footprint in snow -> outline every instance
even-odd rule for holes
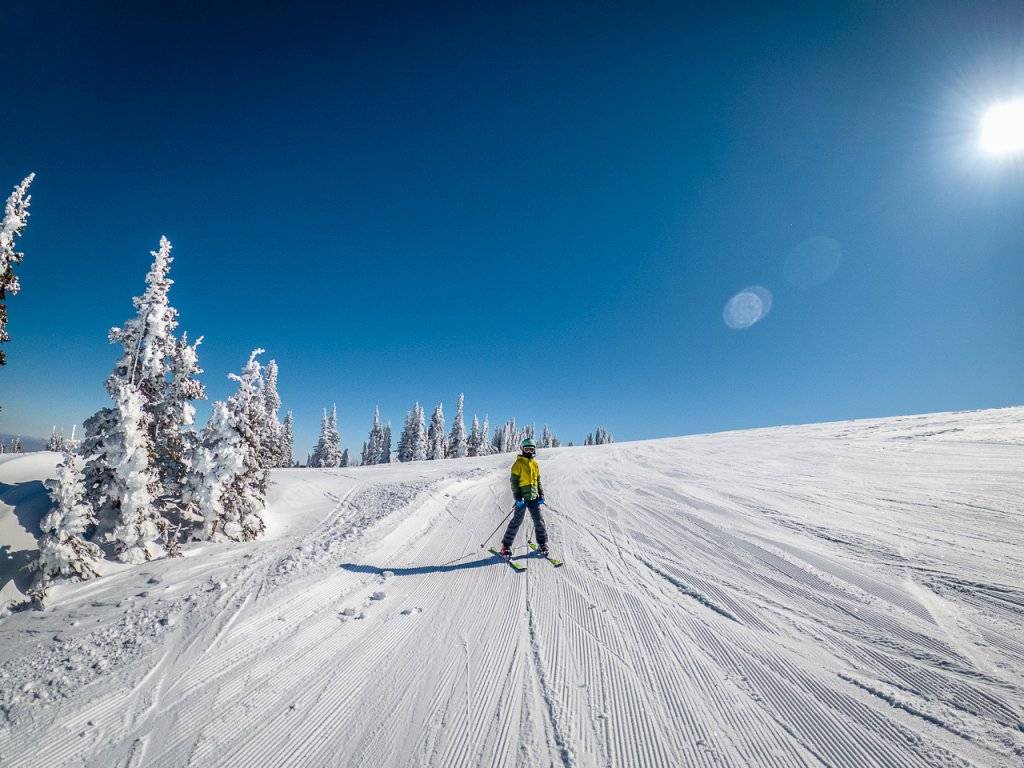
[[[422,612],[422,608],[418,607],[414,607],[410,608],[402,609],[401,614],[404,615],[413,615],[418,614]]]
[[[378,601],[383,600],[386,596],[385,592],[381,591],[374,591],[370,597],[370,599],[374,601]]]

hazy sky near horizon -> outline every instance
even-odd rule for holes
[[[200,355],[212,399],[229,395],[227,375],[258,345],[280,363],[282,399],[298,418],[296,455],[303,459],[314,439],[322,407],[336,401],[346,446],[359,450],[376,403],[397,429],[412,402],[445,403],[450,423],[456,394],[465,391],[467,414],[549,424],[567,442],[602,424],[623,440],[743,427],[1024,403],[1024,161],[987,156],[977,148],[980,115],[994,101],[1024,97],[1024,3],[881,3],[733,4],[697,10],[678,3],[411,4],[247,6],[213,3],[143,9],[40,1],[4,9],[4,119],[0,125],[0,181],[5,193],[29,171],[37,172],[19,294],[9,300],[9,364],[0,371],[0,432],[49,433],[50,425],[78,423],[107,402],[103,383],[116,357],[106,330],[127,320],[161,233],[175,244],[173,301],[189,334],[205,336]]]

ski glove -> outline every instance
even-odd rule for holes
[[[518,499],[515,503],[515,509],[517,510],[521,510],[526,506],[526,502],[522,499]]]

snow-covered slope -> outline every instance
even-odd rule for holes
[[[541,452],[551,527],[564,568],[531,557],[519,575],[478,548],[508,507],[507,456],[343,470],[294,470],[275,473],[269,537],[253,545],[197,545],[182,559],[122,569],[96,582],[58,587],[52,611],[17,613],[0,622],[0,763],[4,766],[420,766],[1021,765],[1024,761],[1024,408],[751,431]]]

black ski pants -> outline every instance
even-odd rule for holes
[[[511,547],[520,526],[523,522],[526,510],[529,509],[537,539],[538,545],[542,546],[547,543],[547,534],[541,512],[541,507],[539,500],[527,501],[526,507],[515,510],[502,540],[503,547]]]

